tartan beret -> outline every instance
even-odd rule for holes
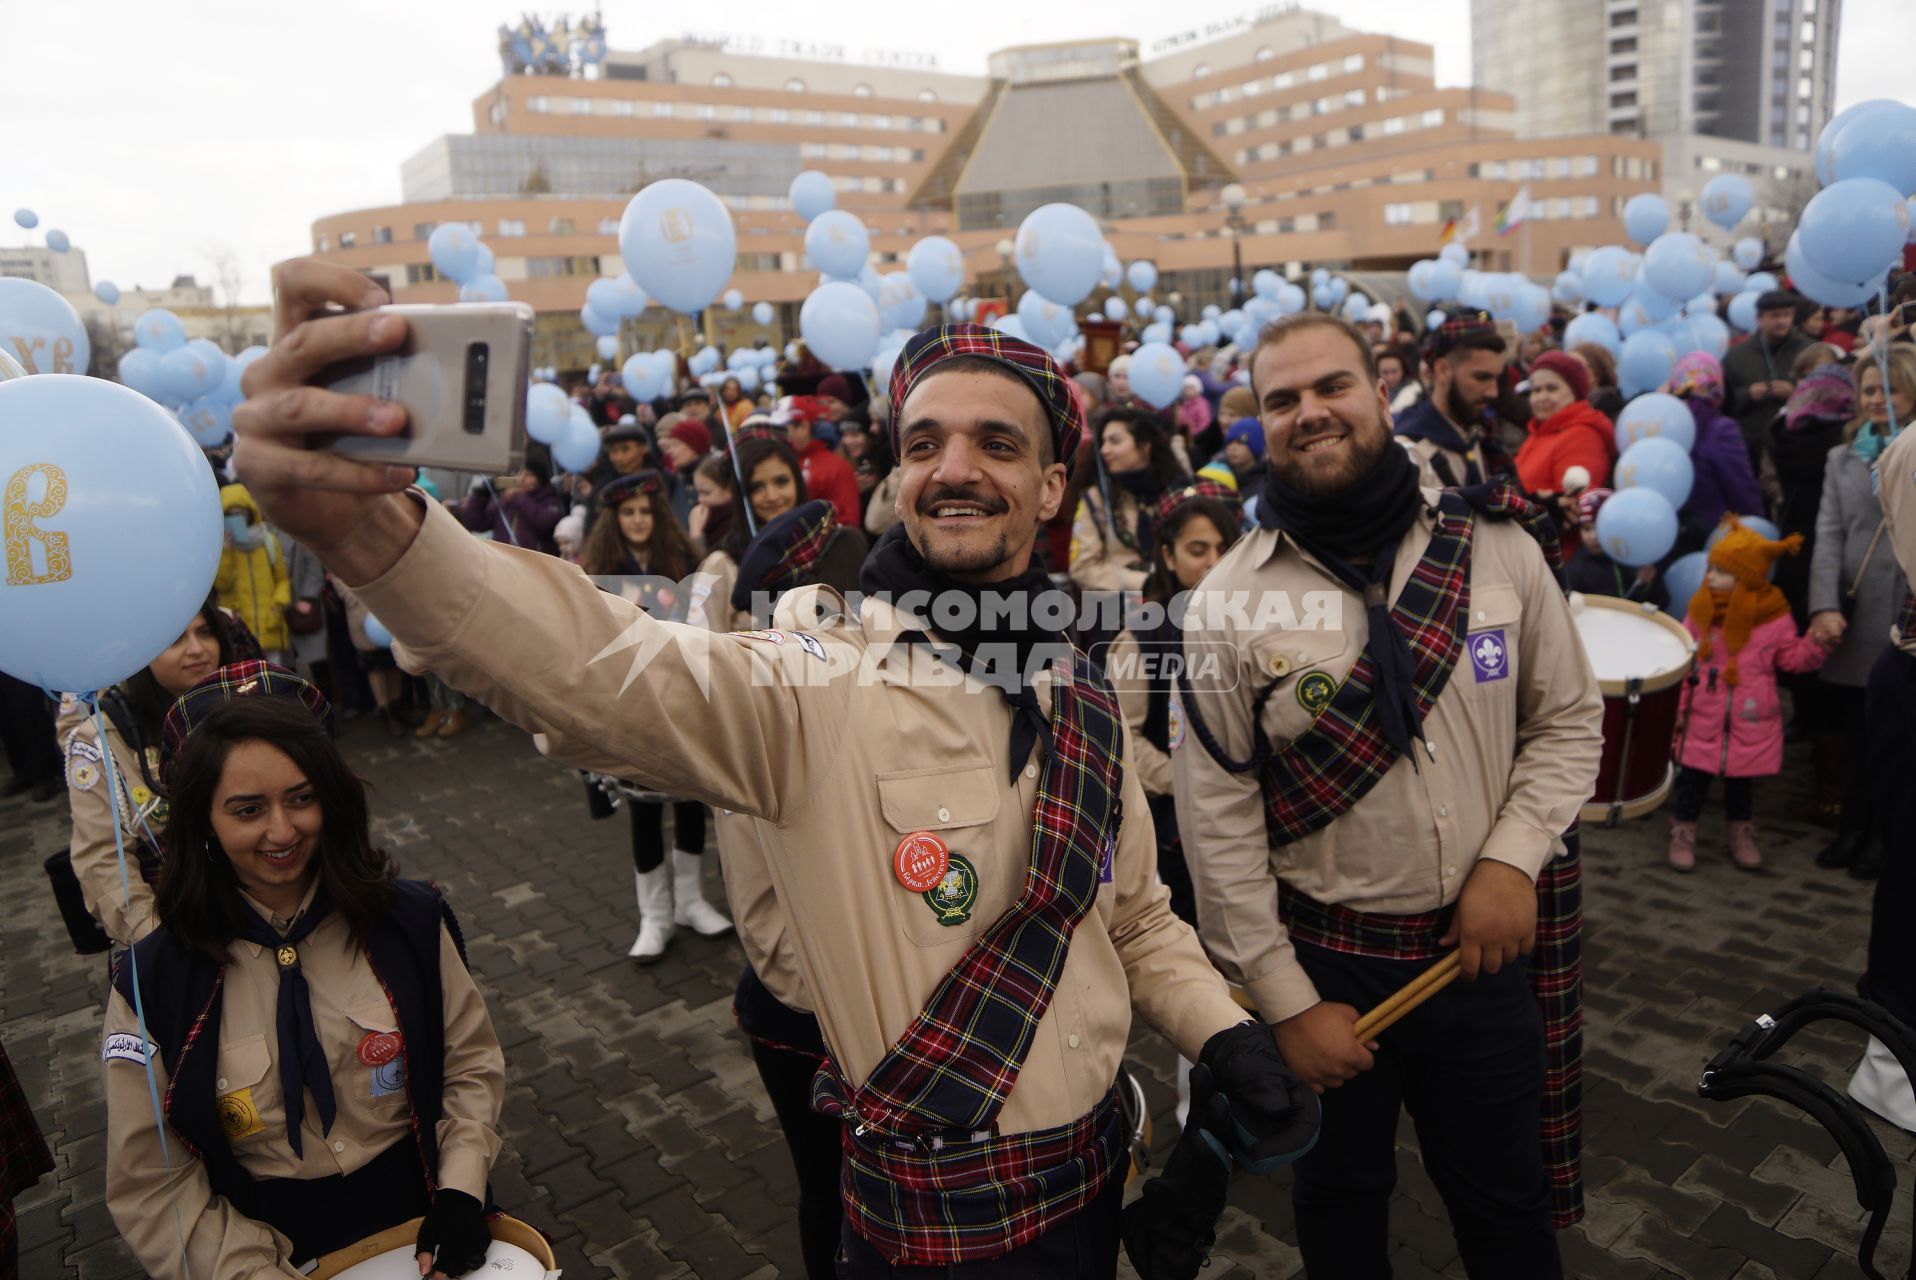
[[[748,610],[754,591],[785,591],[795,586],[826,549],[837,526],[831,502],[814,499],[765,523],[742,555],[730,602],[735,610]]]
[[[664,492],[664,479],[657,470],[646,469],[632,474],[618,476],[607,482],[599,489],[597,499],[601,507],[608,510],[615,508],[627,498],[636,494],[658,494]]]
[[[1235,491],[1213,480],[1200,478],[1176,488],[1167,488],[1157,504],[1157,520],[1161,528],[1181,507],[1195,500],[1210,500],[1223,503],[1234,512],[1239,509],[1240,499]]]
[[[336,736],[336,726],[330,704],[316,686],[287,669],[257,659],[223,666],[176,700],[165,716],[162,727],[160,778],[162,789],[171,793],[173,764],[191,732],[217,710],[237,698],[261,696],[285,699],[302,704],[329,736]]]
[[[896,359],[889,384],[889,438],[894,456],[900,456],[901,413],[910,390],[947,360],[963,357],[981,358],[1010,370],[1030,387],[1047,413],[1056,461],[1069,465],[1084,433],[1083,415],[1068,379],[1053,358],[1041,348],[992,328],[971,324],[949,324],[920,331],[905,346]]]
[[[1456,347],[1468,336],[1480,333],[1496,334],[1496,324],[1489,314],[1479,309],[1455,314],[1428,334],[1425,340],[1424,353],[1426,359],[1433,360],[1440,358]]]

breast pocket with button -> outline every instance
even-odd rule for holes
[[[1471,584],[1468,625],[1464,649],[1451,679],[1461,681],[1470,697],[1485,701],[1515,703],[1518,674],[1518,655],[1522,609],[1520,598],[1513,586],[1497,583]]]
[[[1022,890],[1023,866],[1018,868],[1016,885],[1007,885],[1003,859],[993,847],[994,827],[1007,786],[1001,768],[985,763],[888,772],[877,776],[880,809],[894,844],[915,832],[927,832],[939,838],[948,852],[947,870],[939,883],[921,893],[908,890],[891,872],[892,849],[883,850],[882,860],[905,936],[917,946],[940,946],[977,937]]]
[[[403,1042],[391,1007],[383,1000],[361,1003],[347,1010],[353,1039],[353,1058],[346,1070],[354,1080],[355,1090],[368,1099],[376,1112],[402,1111],[408,1103],[406,1064]]]
[[[284,1133],[284,1118],[281,1094],[265,1035],[247,1035],[220,1043],[216,1067],[216,1111],[223,1135],[236,1150]]]
[[[1273,746],[1281,749],[1308,730],[1342,684],[1355,660],[1355,654],[1346,656],[1350,648],[1349,634],[1341,629],[1267,632],[1253,636],[1248,643],[1248,674],[1252,696],[1263,695],[1268,687],[1261,718],[1262,725]]]

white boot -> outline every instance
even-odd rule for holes
[[[1191,1102],[1191,1091],[1190,1078],[1194,1063],[1180,1056],[1177,1062],[1177,1100],[1175,1113],[1180,1133],[1186,1125]]]
[[[674,849],[672,853],[673,883],[673,919],[676,924],[690,928],[702,936],[715,936],[732,931],[733,922],[704,899],[702,885],[702,855]]]
[[[675,932],[672,875],[663,864],[649,872],[635,872],[640,923],[640,930],[627,956],[643,964],[653,963],[661,957]]]

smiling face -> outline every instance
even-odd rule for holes
[[[797,481],[790,467],[779,457],[766,457],[753,468],[749,488],[749,496],[754,516],[761,525],[792,509],[797,503]]]
[[[1561,376],[1553,371],[1545,369],[1533,371],[1530,376],[1529,400],[1533,417],[1540,421],[1546,421],[1574,401],[1574,394],[1569,386]]]
[[[1891,396],[1885,397],[1881,367],[1872,360],[1863,368],[1858,387],[1858,403],[1861,414],[1879,430],[1888,427],[1892,408],[1897,424],[1908,424],[1916,405],[1912,403],[1911,388],[1900,386],[1892,364]]]
[[[1269,465],[1281,480],[1302,493],[1317,495],[1341,492],[1369,472],[1392,444],[1388,403],[1380,382],[1368,380],[1362,353],[1345,333],[1327,326],[1301,328],[1280,341],[1260,347],[1253,362],[1253,384],[1259,394]]]
[[[1148,465],[1150,458],[1149,447],[1139,445],[1128,423],[1115,420],[1106,424],[1103,430],[1100,445],[1101,456],[1107,470],[1116,473],[1135,471]]]
[[[1055,516],[1064,496],[1066,468],[1049,457],[1050,424],[1036,394],[1016,377],[976,370],[955,369],[926,376],[913,388],[901,411],[898,512],[910,539],[931,567],[964,582],[983,583],[1019,576],[1027,569],[1040,522]]]
[[[215,792],[210,818],[215,837],[233,868],[240,889],[282,917],[291,916],[317,872],[316,860],[322,829],[322,814],[314,788],[301,770],[285,753],[265,741],[253,739],[235,743],[228,752]]]
[[[654,524],[654,516],[651,497],[643,494],[635,494],[621,502],[617,511],[617,519],[621,536],[628,547],[636,551],[646,547],[652,535]]]
[[[163,690],[173,697],[180,697],[216,669],[219,661],[218,639],[212,627],[203,614],[196,614],[180,637],[149,664],[150,671]]]

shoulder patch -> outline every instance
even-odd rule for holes
[[[784,644],[786,639],[785,633],[777,630],[749,630],[732,633],[743,638],[780,645]]]
[[[793,632],[792,636],[804,651],[817,660],[825,661],[827,656],[823,644],[816,636],[802,632]]]
[[[97,744],[76,737],[69,742],[65,770],[68,784],[71,789],[82,792],[90,791],[100,781],[102,754]]]
[[[1180,693],[1174,688],[1169,695],[1167,711],[1167,737],[1170,751],[1176,751],[1183,743],[1186,736],[1187,724]]]
[[[102,1063],[117,1060],[132,1062],[145,1066],[150,1062],[157,1045],[134,1033],[116,1033],[106,1037],[102,1054]]]

